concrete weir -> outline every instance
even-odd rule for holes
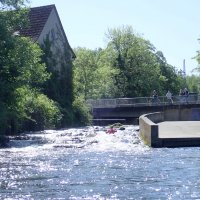
[[[173,109],[162,112],[149,113],[143,115],[139,117],[140,134],[142,138],[146,144],[152,147],[158,148],[165,147],[200,147],[200,108],[183,108],[181,109]]]

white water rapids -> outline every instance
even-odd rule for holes
[[[147,147],[143,143],[139,137],[138,126],[124,126],[124,130],[116,129],[117,131],[113,134],[107,134],[106,131],[110,127],[89,126],[91,127],[77,128],[73,128],[61,130],[46,130],[39,133],[30,134],[26,134],[26,136],[20,137],[17,141],[16,138],[9,143],[12,149],[25,147],[30,148],[35,148],[33,147],[42,148],[75,148],[84,149],[84,151],[135,151],[139,152],[144,151]]]

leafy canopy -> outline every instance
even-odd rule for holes
[[[150,42],[139,35],[133,32],[132,27],[128,26],[124,26],[119,28],[109,29],[106,35],[108,43],[105,49],[90,50],[85,48],[79,48],[75,49],[76,55],[77,57],[74,63],[74,80],[75,94],[76,96],[81,95],[86,99],[95,98],[113,98],[126,97],[145,96],[149,96],[153,90],[157,90],[160,95],[164,95],[169,89],[174,93],[178,92],[182,83],[182,77],[177,72],[175,68],[168,64],[162,52],[157,50]]]

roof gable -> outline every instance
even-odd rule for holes
[[[41,33],[51,13],[52,9],[56,8],[55,7],[55,5],[46,5],[48,6],[44,6],[38,7],[30,8],[29,17],[29,26],[27,28],[23,28],[20,32],[21,35],[30,37],[35,41],[37,40]]]
[[[32,38],[33,41],[38,41],[39,37],[40,37],[49,18],[53,10],[55,11],[59,24],[64,36],[66,44],[68,45],[72,54],[72,58],[74,58],[76,57],[71,47],[70,46],[65,33],[61,22],[56,8],[54,4],[50,5],[49,5],[31,8],[30,9],[28,16],[29,20],[29,24],[28,24],[27,28],[23,28],[23,29],[19,31],[22,36],[28,37]]]

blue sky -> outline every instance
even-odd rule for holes
[[[200,50],[200,45],[198,41],[200,37],[200,15],[199,11],[200,5],[200,0],[120,0],[41,0],[31,0],[31,7],[53,4],[55,4],[62,23],[69,42],[72,48],[79,47],[77,46],[93,49],[100,47],[104,48],[107,44],[105,34],[109,28],[117,28],[123,25],[132,26],[134,31],[150,41],[156,48],[164,53],[168,63],[180,69],[183,69],[183,61],[185,58],[186,68],[186,74],[190,76],[192,69],[197,68],[197,63],[195,59],[191,59],[196,55],[196,51]]]

